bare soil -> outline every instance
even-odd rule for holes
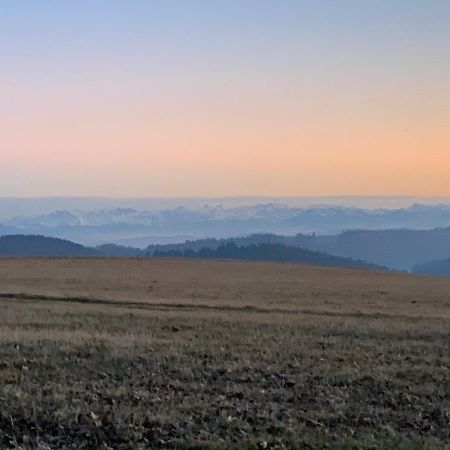
[[[413,276],[405,274],[256,262],[183,260],[86,259],[35,259],[0,259],[0,448],[132,449],[147,448],[261,449],[265,448],[320,449],[450,449],[450,279]]]

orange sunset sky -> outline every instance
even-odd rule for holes
[[[0,6],[0,196],[96,195],[119,196],[326,195],[397,195],[401,194],[450,195],[450,3],[445,1],[318,2],[308,1],[243,1],[223,2],[118,2],[3,2]]]

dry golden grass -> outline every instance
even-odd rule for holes
[[[100,259],[2,259],[0,269],[0,447],[37,448],[271,448],[448,448],[450,437],[450,280],[362,270],[306,267],[301,265],[226,261]]]

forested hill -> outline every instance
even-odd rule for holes
[[[58,256],[63,257],[100,256],[103,254],[95,249],[83,246],[66,240],[36,235],[9,235],[0,237],[0,256],[45,256],[54,257]]]
[[[422,274],[433,275],[446,276],[450,276],[450,258],[439,260],[416,265],[413,269],[413,273]]]
[[[292,246],[286,246],[281,244],[271,243],[264,243],[245,246],[238,246],[233,242],[229,242],[221,245],[214,249],[205,247],[198,250],[157,250],[153,253],[153,257],[177,257],[190,258],[233,259],[250,260],[273,261],[296,262],[315,265],[326,265],[380,269],[385,269],[385,268],[359,260],[335,256],[324,253],[311,251]]]
[[[444,259],[450,255],[450,227],[428,230],[361,230],[349,231],[335,235],[298,234],[294,236],[282,236],[271,234],[259,234],[228,239],[205,239],[177,244],[155,245],[149,246],[146,251],[150,256],[157,251],[176,251],[193,250],[198,251],[204,247],[216,249],[221,245],[233,242],[239,247],[267,243],[299,248],[353,259],[367,261],[374,264],[402,270],[411,270],[414,265],[429,261]]]

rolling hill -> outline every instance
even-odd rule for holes
[[[379,266],[360,260],[329,255],[329,254],[302,249],[297,247],[289,246],[273,243],[266,243],[254,244],[246,246],[237,246],[233,241],[222,245],[215,249],[211,249],[205,247],[197,251],[193,250],[186,250],[182,251],[170,250],[166,252],[162,251],[156,251],[153,256],[156,257],[172,257],[193,258],[216,259],[230,259],[285,262],[297,262],[314,265],[323,265],[353,267],[380,269],[386,269]]]
[[[328,265],[382,269],[382,267],[359,260],[334,256],[321,252],[317,252],[275,243],[264,243],[238,246],[233,242],[224,243],[213,249],[205,247],[197,251],[188,249],[181,251],[170,249],[166,251],[158,250],[149,255],[132,248],[117,246],[112,244],[93,248],[83,246],[66,240],[36,235],[11,235],[0,237],[0,256],[36,256],[59,257],[81,257],[104,256],[127,257],[174,257],[216,259],[228,259],[297,262],[316,265]]]
[[[54,256],[65,257],[102,256],[101,252],[95,249],[83,246],[66,240],[55,238],[36,235],[8,235],[0,237],[0,256]]]
[[[361,230],[349,231],[334,235],[298,234],[294,236],[283,236],[272,234],[258,234],[249,236],[226,239],[207,239],[188,241],[182,244],[152,245],[147,248],[147,252],[150,256],[157,251],[178,251],[193,250],[197,251],[205,247],[216,250],[220,245],[232,242],[239,246],[267,243],[296,247],[316,252],[320,252],[342,257],[365,261],[398,270],[410,270],[418,263],[446,258],[450,253],[450,227],[428,230]]]
[[[434,275],[443,276],[450,276],[450,257],[445,259],[437,260],[415,265],[413,268],[412,272],[418,274]]]

